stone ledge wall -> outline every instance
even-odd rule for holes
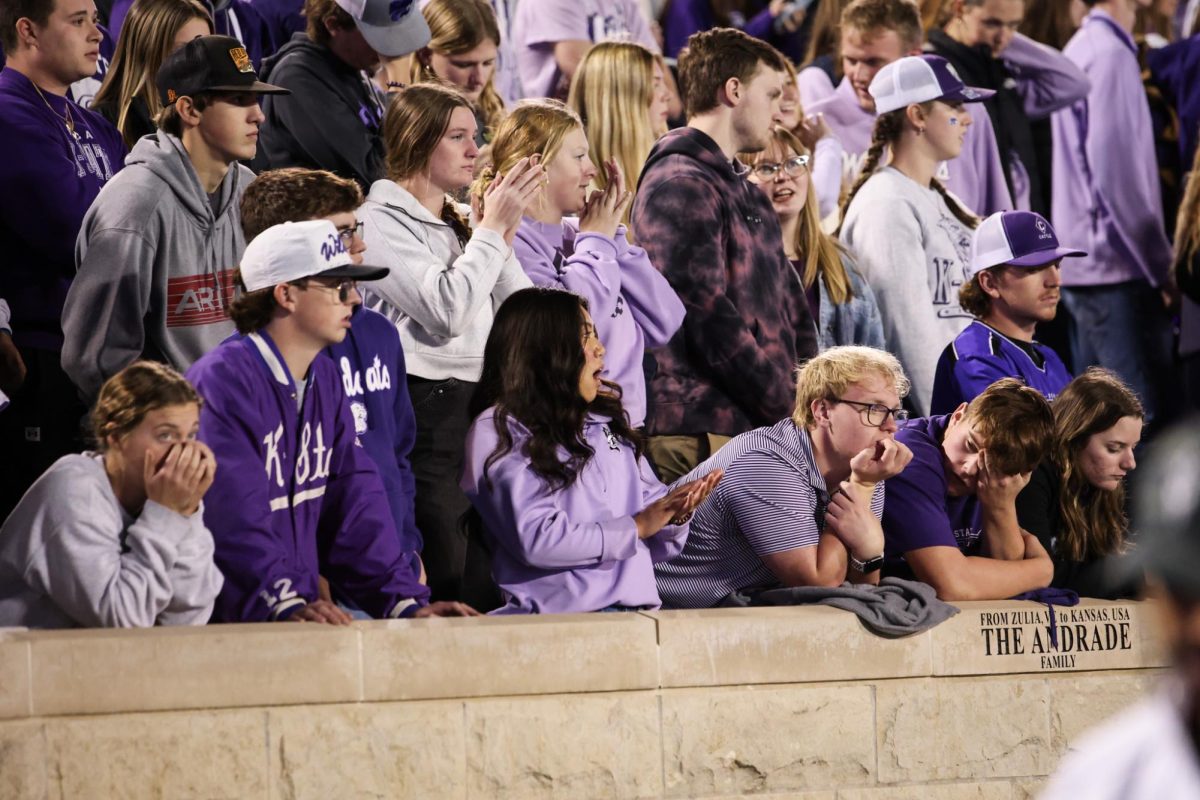
[[[1058,650],[1050,648],[1045,607],[1030,603],[961,603],[962,613],[932,631],[896,641],[872,636],[848,613],[822,607],[753,609],[470,620],[445,619],[360,623],[348,628],[278,624],[130,631],[0,632],[0,798],[610,798],[788,798],[792,800],[1020,799],[1033,796],[1074,736],[1145,693],[1165,664],[1150,604],[1086,601],[1078,608],[1057,610]]]

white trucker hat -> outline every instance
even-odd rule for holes
[[[948,103],[969,102],[981,102],[993,96],[995,91],[966,86],[946,59],[939,56],[927,54],[901,58],[884,66],[870,83],[869,92],[875,101],[877,114],[882,114],[914,104],[937,100],[942,100]]]
[[[385,277],[390,270],[385,267],[354,265],[336,227],[327,219],[298,222],[288,222],[270,227],[253,239],[244,252],[240,265],[240,274],[247,293],[310,277],[337,277],[368,281]]]
[[[970,262],[966,271],[967,281],[983,270],[1000,265],[1031,268],[1039,268],[1065,257],[1079,257],[1087,255],[1085,251],[1061,246],[1053,229],[1047,220],[1035,212],[1023,211],[1006,211],[992,214],[983,221],[973,234]]]

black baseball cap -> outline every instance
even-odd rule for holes
[[[250,92],[262,94],[290,94],[290,90],[259,81],[245,47],[237,38],[210,34],[194,38],[168,56],[157,73],[156,83],[163,106],[173,105],[180,96],[192,96],[204,92]]]

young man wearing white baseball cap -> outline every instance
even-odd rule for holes
[[[429,590],[419,582],[415,559],[403,551],[376,466],[357,441],[354,422],[337,367],[319,353],[346,337],[354,307],[361,302],[355,281],[383,278],[388,269],[354,264],[334,224],[324,219],[275,225],[257,236],[246,249],[238,278],[243,292],[230,308],[239,332],[193,365],[187,376],[205,400],[199,433],[223,464],[207,496],[205,519],[216,545],[215,560],[227,579],[214,609],[214,621],[302,620],[338,624],[349,622],[347,612],[318,596],[318,575],[326,577],[337,596],[343,596],[373,618],[474,614],[471,608],[454,603],[428,604]]]
[[[253,164],[255,172],[290,166],[324,169],[353,180],[366,192],[374,181],[383,178],[384,145],[380,137],[384,107],[370,77],[384,58],[396,58],[411,54],[427,44],[431,33],[416,0],[305,0],[306,32],[298,33],[263,64],[263,78],[292,90],[294,96],[277,102],[271,98],[264,106],[265,116],[258,154]]]
[[[935,376],[931,409],[933,414],[950,413],[962,403],[968,402],[1002,377],[1017,377],[1052,400],[1071,379],[1071,374],[1053,350],[1034,341],[1035,325],[1055,319],[1060,293],[1059,264],[1064,257],[1082,257],[1085,251],[1061,246],[1052,227],[1040,214],[1024,211],[1009,211],[992,215],[982,222],[973,237],[971,259],[966,272],[967,281],[959,291],[960,306],[976,318],[942,351]]]

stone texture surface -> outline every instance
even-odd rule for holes
[[[595,798],[659,798],[663,791],[658,699],[652,692],[638,693],[613,693],[589,696],[569,695],[466,701],[467,797],[494,800],[537,800],[543,798],[591,800]]]
[[[36,715],[99,713],[356,701],[360,698],[360,683],[358,630],[347,627],[272,623],[251,625],[223,625],[139,630],[44,631],[32,636],[33,710]]]
[[[1079,671],[1145,668],[1165,666],[1169,663],[1161,645],[1153,605],[1147,602],[1084,600],[1076,607],[1056,607],[1055,616],[1059,649],[1054,649],[1048,632],[1049,618],[1046,606],[1032,601],[960,602],[961,614],[931,630],[933,674],[946,676]]]
[[[370,701],[652,689],[658,685],[658,654],[654,621],[637,614],[605,614],[601,615],[554,615],[477,619],[443,618],[366,623],[362,626],[365,699]]]
[[[887,639],[870,634],[853,614],[829,607],[795,607],[647,612],[657,620],[663,688],[679,687],[829,681],[925,676],[930,673],[931,663],[928,633],[897,639]]]
[[[994,781],[983,783],[955,783],[930,785],[890,786],[854,789],[843,789],[838,792],[837,800],[1013,800],[1013,784],[1007,781]]]
[[[0,724],[0,797],[4,800],[43,800],[47,795],[47,763],[44,727],[41,722],[19,721]]]
[[[1036,800],[1048,783],[1048,778],[1028,778],[1014,781],[1013,786],[1013,800]]]
[[[826,687],[792,686],[784,688],[754,689],[681,690],[662,693],[662,719],[665,779],[668,797],[774,792],[872,783],[876,761],[871,687],[863,685]]]
[[[29,716],[31,712],[30,648],[29,642],[14,636],[16,629],[12,629],[14,633],[7,633],[0,628],[0,719],[23,717]]]
[[[282,708],[269,710],[271,795],[276,800],[325,800],[329,798],[436,798],[446,800],[465,797],[464,711],[462,702],[446,701]]]
[[[876,687],[876,711],[878,723],[879,779],[884,784],[1032,776],[1047,774],[1055,761],[1050,745],[1050,692],[1044,679],[948,679],[944,678],[880,682]]]
[[[1065,754],[1068,745],[1088,729],[1099,724],[1146,695],[1157,684],[1159,675],[1147,672],[1128,672],[1122,671],[1054,678],[1048,681],[1051,700],[1051,724],[1053,750],[1057,758]]]
[[[222,800],[267,796],[266,714],[261,709],[120,715],[47,720],[45,727],[50,789],[48,797],[54,800],[109,800],[120,797]]]

